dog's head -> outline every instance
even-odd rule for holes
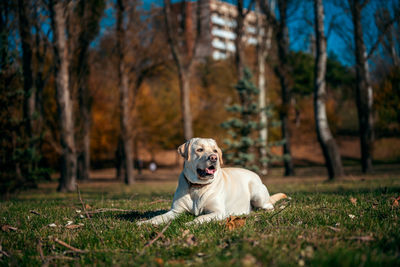
[[[218,174],[220,168],[223,163],[222,158],[222,152],[215,141],[216,140],[211,139],[199,138],[193,138],[178,147],[178,153],[185,159],[184,168],[183,172],[186,177],[191,183],[198,184],[207,184],[211,183]]]

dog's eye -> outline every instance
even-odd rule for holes
[[[219,152],[215,149],[212,151],[215,153]]]
[[[198,150],[197,148],[197,152],[203,152],[203,148],[199,148]]]

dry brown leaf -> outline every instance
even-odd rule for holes
[[[196,239],[194,235],[193,234],[189,234],[189,236],[188,234],[185,240],[185,242],[188,246],[192,246],[196,244]]]
[[[10,225],[2,225],[1,228],[4,232],[16,231],[19,229]]]
[[[76,229],[82,227],[82,225],[72,224],[68,225],[66,225],[65,228],[70,229]]]
[[[244,266],[248,266],[248,267],[252,266],[256,266],[255,265],[257,262],[256,258],[250,254],[246,254],[241,260],[242,265]]]
[[[168,263],[170,265],[182,265],[186,262],[182,259],[177,259],[175,260],[169,260]]]
[[[357,199],[353,197],[350,197],[350,200],[352,204],[356,206],[357,204]]]
[[[85,209],[91,209],[92,207],[88,204],[86,204],[85,207]]]
[[[229,230],[233,230],[237,228],[243,227],[246,221],[246,217],[243,217],[231,216],[226,219],[225,227],[226,226]]]

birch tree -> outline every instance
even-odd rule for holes
[[[259,107],[261,110],[265,110],[267,105],[267,92],[268,86],[265,79],[265,62],[271,47],[272,37],[272,26],[264,20],[261,12],[262,10],[261,6],[262,4],[264,9],[268,8],[273,11],[275,7],[275,1],[273,0],[270,3],[269,7],[265,7],[265,0],[257,0],[256,3],[257,25],[258,32],[257,33],[257,45],[256,49],[257,53],[257,71],[258,75],[257,84],[260,91],[259,96]],[[260,147],[260,152],[261,158],[267,158],[268,132],[268,120],[267,115],[265,111],[260,113],[260,123],[262,126],[259,133],[260,139],[262,143]],[[267,172],[268,162],[262,163],[261,173],[266,176]]]
[[[62,147],[60,175],[61,175],[58,190],[63,192],[68,191],[74,191],[76,188],[76,170],[77,166],[76,161],[76,152],[74,136],[74,123],[72,103],[71,101],[69,84],[70,80],[68,68],[69,68],[69,61],[67,45],[67,41],[65,33],[66,26],[65,19],[65,8],[63,2],[64,1],[50,0],[49,4],[51,24],[53,32],[53,43],[55,67],[56,96],[59,118],[61,147]]]
[[[325,15],[322,0],[314,0],[314,15],[315,23],[316,45],[315,71],[314,86],[314,112],[317,136],[319,142],[324,156],[329,178],[333,179],[344,175],[344,173],[339,150],[330,130],[326,110],[326,97],[327,99],[326,84],[327,51],[327,43],[324,31],[324,19]]]

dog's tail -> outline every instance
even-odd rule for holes
[[[288,198],[286,194],[282,193],[279,193],[275,194],[271,196],[270,197],[269,201],[271,204],[275,204],[277,202],[282,199]]]

